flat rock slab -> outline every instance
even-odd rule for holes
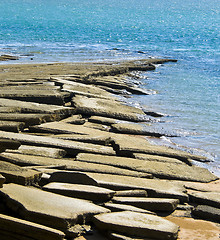
[[[41,136],[36,136],[28,134],[9,133],[9,132],[0,131],[0,138],[11,140],[16,140],[22,143],[23,144],[30,145],[34,145],[47,147],[51,147],[60,148],[65,150],[70,154],[75,154],[79,152],[85,152],[83,151],[90,152],[94,152],[98,153],[103,154],[115,155],[115,151],[110,147],[93,144],[74,141],[64,140],[49,137]]]
[[[167,157],[156,155],[147,154],[139,153],[133,153],[133,156],[137,159],[150,161],[154,161],[170,163],[179,164],[183,164],[184,162],[179,159],[171,157]],[[191,165],[191,163],[185,162],[189,165]]]
[[[172,240],[177,238],[178,231],[179,229],[177,225],[169,221],[154,215],[134,212],[128,211],[123,211],[125,212],[120,212],[104,214],[97,215],[93,218],[95,223],[96,227],[102,231],[112,231],[128,235],[140,237],[145,237],[157,239],[167,239]]]
[[[86,173],[89,177],[93,178],[99,185],[100,186],[115,190],[124,190],[143,189],[147,191],[150,198],[151,197],[162,197],[169,198],[178,199],[183,202],[189,201],[188,200],[188,195],[184,192],[186,192],[185,187],[184,189],[183,184],[177,183],[174,181],[160,180],[154,179],[138,178],[126,176],[119,176],[119,174],[116,178],[115,175],[109,174],[90,173]]]
[[[77,223],[81,223],[81,224],[85,221],[90,220],[93,215],[101,213],[106,213],[110,211],[102,207],[96,205],[88,201],[74,198],[66,197],[61,195],[48,192],[39,189],[27,187],[22,186],[14,184],[5,184],[3,188],[0,189],[0,194],[6,203],[8,207],[17,212],[20,216],[26,220],[32,221],[40,224],[58,229],[66,232],[69,228]]]
[[[178,136],[178,134],[165,131],[164,129],[155,128],[154,126],[150,126],[141,124],[129,123],[119,123],[115,124],[112,124],[111,126],[112,130],[116,132],[130,134],[141,135],[158,137],[165,136],[170,137],[174,137]]]
[[[25,237],[29,239],[33,239],[37,240],[41,239],[42,240],[60,240],[64,239],[65,235],[64,233],[58,230],[54,229],[38,224],[13,217],[0,214],[0,232],[4,231],[7,236],[8,233],[8,237],[12,235],[14,235],[15,239],[23,239],[23,237]]]
[[[9,182],[25,185],[31,185],[31,184],[39,182],[41,177],[42,173],[39,172],[34,170],[28,169],[24,169],[14,164],[2,161],[0,161],[0,172],[5,178],[7,183],[11,183]]]
[[[122,191],[116,191],[114,195],[115,196],[125,196],[130,197],[128,196],[133,197],[147,197],[148,195],[147,196],[147,191],[145,190],[124,190]]]
[[[17,107],[21,108],[23,113],[53,113],[63,117],[68,116],[75,113],[77,111],[73,108],[60,106],[43,104],[41,103],[28,102],[11,99],[1,98],[0,105],[2,107],[13,107],[11,108]]]
[[[117,151],[127,152],[138,153],[143,153],[147,154],[163,156],[176,158],[186,162],[189,163],[188,159],[201,160],[206,160],[206,158],[202,156],[198,156],[193,154],[168,147],[164,146],[160,146],[151,144],[144,138],[125,135],[126,136],[120,135],[116,135],[116,134],[111,136],[114,142],[114,146]]]
[[[192,201],[197,203],[211,206],[215,207],[220,208],[220,193],[218,192],[202,192],[192,191],[188,191],[189,196]]]
[[[187,189],[190,189],[198,191],[207,192],[220,192],[220,180],[215,180],[217,181],[213,181],[209,183],[199,183],[187,182],[184,184]]]
[[[122,204],[112,203],[108,202],[110,203],[106,203],[105,202],[104,207],[107,208],[113,212],[130,211],[138,212],[142,213],[146,213],[155,215],[155,213],[147,210],[140,207],[136,207],[131,205]]]
[[[142,208],[147,210],[156,211],[162,211],[166,212],[166,211],[170,212],[176,209],[177,205],[178,205],[179,201],[178,199],[174,199],[156,198],[152,198],[130,197],[114,197],[112,200],[114,203],[131,205],[133,206]]]
[[[205,205],[199,205],[193,210],[193,214],[198,217],[204,219],[206,219],[218,222],[219,224],[220,220],[220,209],[218,208]]]
[[[143,121],[147,118],[146,117],[145,113],[140,109],[134,107],[128,106],[113,100],[109,100],[97,98],[90,98],[79,96],[75,96],[72,100],[73,103],[75,108],[76,108],[78,113],[80,113],[90,115],[95,115],[113,118],[130,121],[134,121],[136,122]]]
[[[62,158],[66,155],[66,151],[62,149],[56,148],[51,148],[41,147],[25,145],[21,145],[18,150],[9,150],[6,152],[17,153],[30,155],[41,156],[55,158]]]
[[[24,130],[25,126],[25,123],[24,122],[8,121],[1,121],[0,119],[0,130],[12,132],[16,132],[17,133]]]
[[[20,142],[12,140],[5,139],[1,139],[0,137],[0,152],[5,151],[7,149],[18,149],[20,146],[21,145]]]
[[[65,196],[77,198],[89,200],[96,202],[104,202],[110,200],[113,196],[115,192],[111,190],[108,189],[95,186],[86,185],[78,184],[61,183],[57,182],[53,182],[48,184],[43,187],[43,190],[63,195]]]
[[[218,178],[215,176],[206,169],[194,166],[189,166],[185,164],[175,164],[163,162],[151,161],[129,158],[113,156],[107,156],[95,154],[90,154],[82,153],[77,155],[77,160],[80,161],[97,163],[105,165],[109,165],[126,169],[130,169],[130,170],[148,173],[153,175],[159,178],[179,180],[183,180],[203,182],[209,182]]]

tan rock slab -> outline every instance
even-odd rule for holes
[[[111,240],[154,240],[151,238],[152,239],[148,238],[144,238],[128,236],[112,232],[110,232],[109,235],[108,235]]]
[[[73,108],[66,107],[53,105],[49,105],[40,103],[28,102],[11,99],[1,98],[0,105],[2,107],[10,107],[15,108],[13,107],[18,107],[23,110],[22,111],[22,112],[27,113],[53,113],[63,117],[65,116],[69,116],[71,114],[75,113],[75,109]]]
[[[85,123],[86,119],[81,116],[83,115],[78,114],[74,114],[76,115],[73,115],[67,118],[61,120],[61,122],[74,124],[81,125]]]
[[[133,153],[134,157],[137,159],[151,161],[165,162],[170,163],[179,164],[183,164],[184,162],[179,159],[171,157],[167,157],[156,155],[147,154],[139,153]],[[189,163],[185,162],[189,165],[191,165],[190,161]]]
[[[126,211],[123,212],[120,212],[104,214],[96,215],[94,218],[94,222],[97,228],[103,231],[112,231],[132,236],[143,237],[158,239],[177,239],[177,235],[179,229],[177,225],[171,222],[160,217],[148,214]]]
[[[78,184],[63,183],[55,182],[51,182],[43,187],[43,190],[63,195],[65,196],[77,198],[89,200],[96,202],[104,202],[110,200],[113,196],[115,192],[111,190],[108,189],[95,186],[86,185]]]
[[[178,199],[170,199],[160,198],[156,198],[130,197],[113,197],[112,201],[115,203],[121,204],[125,204],[130,205],[152,211],[162,211],[166,212],[166,211],[170,212],[176,209],[177,205],[178,205],[179,201]]]
[[[51,148],[41,147],[25,145],[21,145],[18,150],[7,150],[7,152],[16,153],[24,154],[28,155],[32,155],[48,157],[55,158],[62,158],[66,155],[66,151],[62,149],[56,148]]]
[[[128,190],[116,191],[114,195],[115,196],[123,196],[138,197],[147,197],[148,195],[147,196],[147,191],[145,190],[140,190],[136,189],[138,190]]]
[[[0,131],[0,138],[11,140],[16,140],[22,143],[22,144],[31,145],[35,145],[47,147],[51,147],[60,148],[65,150],[70,154],[75,154],[81,151],[84,152],[84,151],[89,152],[94,152],[98,153],[105,154],[115,155],[115,151],[110,147],[93,144],[74,141],[64,140],[49,137],[41,136],[36,136],[28,134],[9,133],[9,132]]]
[[[185,187],[188,189],[197,190],[195,191],[214,192],[220,192],[220,180],[215,180],[217,181],[213,181],[209,183],[199,183],[187,182],[185,183]]]
[[[144,121],[146,117],[143,111],[134,107],[128,106],[123,104],[116,101],[108,100],[97,98],[90,98],[79,96],[75,96],[72,100],[73,103],[76,108],[78,113],[80,113],[90,115],[97,115],[101,116],[114,118],[118,119],[138,122],[139,121]]]
[[[189,189],[188,193],[190,197],[190,199],[194,202],[201,204],[212,206],[218,208],[220,208],[220,192],[206,192],[190,191]]]
[[[39,239],[44,240],[60,240],[64,239],[65,235],[64,233],[58,230],[54,229],[38,224],[20,219],[1,214],[0,215],[0,231],[5,231],[5,234],[10,236],[10,234],[14,234],[15,239],[22,239],[22,237],[26,237],[30,239],[34,239],[39,240]]]
[[[139,137],[129,136],[120,134],[120,135],[116,134],[111,136],[114,142],[114,146],[117,151],[127,152],[140,153],[170,157],[176,158],[187,162],[188,164],[188,159],[199,160],[206,160],[206,158],[202,156],[199,156],[175,149],[169,147],[150,144],[145,138]]]
[[[131,123],[115,123],[117,124],[112,124],[111,127],[114,132],[124,133],[128,134],[141,135],[147,136],[162,137],[160,136],[174,137],[179,136],[175,133],[172,133],[164,130],[164,129],[155,128],[155,127],[151,125],[151,126],[141,124]]]
[[[44,166],[51,165],[55,165],[60,166],[64,165],[67,170],[79,171],[88,172],[95,172],[113,174],[117,175],[121,175],[137,177],[152,178],[151,174],[135,171],[120,168],[112,166],[106,166],[101,164],[91,163],[87,163],[79,161],[74,161],[76,160],[72,158],[68,158],[58,159],[45,157],[29,155],[12,153],[6,153],[6,152],[0,154],[0,159],[22,166],[27,166],[40,165]]]
[[[14,184],[5,184],[3,188],[1,188],[0,193],[2,197],[6,203],[8,207],[17,212],[20,216],[26,220],[31,221],[47,226],[55,228],[61,230],[65,232],[70,228],[77,223],[84,223],[84,221],[90,220],[93,215],[101,213],[106,213],[110,211],[102,207],[96,205],[88,201],[74,198],[66,197],[61,195],[48,192],[36,188],[30,187],[26,187]]]
[[[188,195],[185,193],[186,191],[183,185],[183,184],[170,180],[169,181],[165,180],[151,179],[142,178],[138,178],[126,176],[119,176],[115,177],[115,175],[109,174],[90,173],[86,173],[89,177],[93,178],[99,185],[100,186],[115,190],[124,190],[143,189],[147,191],[150,198],[151,197],[162,197],[169,198],[178,199],[182,202],[184,202],[188,201]]]
[[[1,121],[0,119],[0,130],[12,132],[16,132],[17,133],[24,130],[25,126],[25,123],[24,122],[8,121]]]
[[[25,185],[31,185],[32,183],[36,183],[39,181],[42,174],[40,172],[29,169],[24,169],[14,164],[8,162],[0,161],[0,174],[2,174],[5,178],[7,183],[11,183],[9,182]]]
[[[121,157],[113,156],[107,156],[95,154],[79,153],[76,158],[79,161],[90,162],[97,163],[105,165],[109,165],[126,169],[130,169],[130,170],[148,173],[153,175],[159,178],[167,179],[182,180],[194,181],[203,182],[208,182],[219,179],[211,173],[206,169],[194,166],[189,166],[185,164],[174,164],[170,163],[153,161],[141,160],[130,158]]]
[[[219,233],[220,229],[213,223],[207,221],[201,220],[191,219],[193,218],[175,217],[169,216],[165,218],[180,226],[180,230],[178,236],[178,240],[196,240],[200,239],[211,240],[218,240],[219,238]]]
[[[140,207],[136,207],[131,205],[121,204],[113,203],[109,202],[102,205],[106,208],[107,208],[113,212],[130,211],[138,212],[142,213],[146,213],[155,215],[155,213],[147,210]]]

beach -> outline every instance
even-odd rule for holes
[[[0,151],[0,175],[0,197],[0,232],[4,239],[98,239],[177,239],[181,240],[202,238],[209,240],[218,239],[219,235],[219,180],[217,176],[199,165],[206,166],[210,160],[205,156],[184,151],[177,148],[163,145],[153,144],[150,139],[159,140],[165,138],[174,138],[180,136],[176,130],[160,127],[164,114],[139,105],[135,106],[128,103],[132,96],[148,95],[152,93],[141,86],[139,74],[154,70],[161,65],[178,64],[175,59],[164,59],[150,58],[133,60],[78,63],[10,64],[0,65]]]

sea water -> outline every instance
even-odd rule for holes
[[[189,151],[207,156],[213,163],[209,165],[218,174],[220,147],[219,119],[220,105],[219,95],[220,91],[219,67],[220,53],[220,0],[161,0],[157,1],[149,0],[40,0],[8,0],[0,2],[0,54],[10,54],[17,55],[20,59],[15,63],[99,61],[135,59],[140,58],[157,57],[178,59],[178,63],[169,63],[158,66],[156,71],[144,73],[141,83],[144,88],[156,90],[158,94],[147,96],[138,96],[128,101],[135,103],[139,102],[147,108],[161,112],[167,115],[163,120],[162,126],[167,129],[174,129],[182,136],[170,139],[163,139],[166,145],[170,140],[180,148],[185,148]]]

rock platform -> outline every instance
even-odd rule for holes
[[[177,133],[153,126],[156,119],[161,120],[165,115],[128,105],[126,99],[135,94],[149,95],[152,91],[142,89],[141,80],[137,78],[135,82],[131,82],[130,77],[133,71],[143,71],[154,70],[157,64],[176,61],[172,59],[139,59],[140,60],[103,63],[73,63],[0,65],[0,228],[1,239],[12,240],[50,239],[103,240],[107,239],[142,240],[164,239],[171,240],[185,240],[192,236],[198,236],[202,239],[213,240],[218,239],[220,201],[220,183],[217,176],[205,169],[194,165],[195,161],[208,162],[207,158],[173,148],[151,144],[148,137],[178,137]],[[13,57],[1,56],[0,60],[13,60]],[[205,229],[203,234],[200,229]]]

